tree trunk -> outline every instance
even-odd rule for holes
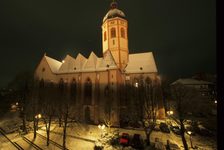
[[[188,150],[188,146],[185,138],[185,128],[182,120],[180,120],[181,130],[181,136],[184,147],[185,150]]]
[[[109,133],[111,132],[111,125],[108,125]]]
[[[59,117],[59,127],[61,127],[62,121],[61,122],[61,117]]]
[[[35,116],[33,120],[35,120],[33,122],[34,134],[34,139],[36,139],[36,119]]]
[[[36,122],[36,131],[38,131],[38,127],[39,119],[37,119]]]
[[[66,133],[67,125],[68,111],[65,115],[64,122],[63,136],[63,149],[65,150],[66,148]]]
[[[150,142],[151,144],[150,139],[151,131],[149,132],[148,133],[147,129],[145,129],[146,138],[146,142],[147,146],[150,146]]]
[[[150,136],[147,132],[146,136],[147,140],[147,145],[150,146]]]
[[[47,138],[47,146],[49,146],[49,144],[50,132],[51,118],[51,117],[50,115],[48,125],[46,124]]]
[[[24,112],[25,111],[22,112],[23,116],[23,133],[24,131],[27,135],[26,122],[26,116]]]
[[[47,129],[47,146],[49,146],[49,129]]]

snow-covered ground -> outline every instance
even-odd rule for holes
[[[108,129],[104,129],[103,133],[97,126],[91,125],[85,125],[77,124],[72,126],[68,127],[67,131],[68,135],[67,142],[67,147],[70,149],[76,148],[80,146],[86,145],[87,146],[88,144],[91,148],[94,144],[95,143],[91,141],[96,141],[100,139],[101,138],[101,134],[109,133]],[[151,136],[150,138],[152,142],[155,142],[155,138],[159,138],[160,141],[165,145],[168,139],[172,143],[178,144],[180,148],[183,149],[181,137],[171,132],[170,134],[159,132],[154,131]],[[193,146],[197,145],[196,146],[202,149],[211,150],[217,149],[215,141],[212,139],[199,136],[192,136]],[[58,143],[62,145],[62,138],[63,128],[58,127],[58,125],[55,125],[52,130],[51,137],[52,141],[58,141]],[[117,131],[121,134],[123,133],[127,133],[132,136],[136,133],[141,135],[144,140],[146,138],[145,133],[143,130],[139,130],[115,128],[111,128],[109,132]],[[190,146],[190,139],[189,135],[186,134],[185,136],[189,146]],[[42,129],[38,131],[40,133],[44,135],[46,134],[44,126]]]
[[[68,149],[73,150],[93,150],[94,145],[97,141],[101,139],[101,134],[105,135],[107,133],[115,131],[119,132],[120,134],[127,133],[132,136],[136,133],[141,135],[144,140],[145,138],[145,132],[142,130],[127,129],[115,128],[110,129],[106,128],[103,130],[99,129],[98,126],[73,123],[74,124],[69,124],[69,128],[68,126],[67,131],[66,145]],[[0,127],[9,133],[7,136],[14,142],[18,144],[26,150],[34,149],[31,145],[24,141],[23,139],[17,131],[15,131],[21,123],[21,119],[18,118],[18,114],[12,114],[10,113],[0,120]],[[179,145],[180,148],[183,149],[182,144],[181,137],[171,132],[170,134],[159,132],[154,131],[150,137],[152,142],[155,142],[155,138],[159,138],[160,141],[165,145],[168,139],[170,142]],[[215,139],[203,137],[197,135],[192,137],[193,145],[199,147],[204,150],[213,150],[217,149],[216,143]],[[32,131],[28,134],[24,136],[28,138],[28,139],[43,149],[56,150],[60,148],[51,143],[49,146],[46,146],[46,139],[37,135],[37,137],[34,141]],[[50,139],[55,142],[62,145],[63,137],[62,132],[63,134],[63,128],[57,126],[59,124],[53,123],[51,127]],[[0,150],[12,150],[17,149],[9,142],[0,134]],[[38,133],[46,137],[45,126],[40,122]],[[116,149],[108,145],[105,145],[104,150],[114,150]],[[190,147],[190,142],[189,135],[186,135],[186,139]],[[14,131],[14,134],[9,132]]]

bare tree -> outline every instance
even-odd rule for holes
[[[194,89],[191,88],[184,85],[180,83],[178,83],[171,86],[171,88],[172,94],[175,101],[175,108],[177,112],[177,118],[180,124],[181,134],[181,136],[184,147],[185,150],[188,150],[188,147],[185,136],[185,129],[184,122],[186,118],[189,111],[191,111],[191,104],[192,104],[194,99],[192,98],[195,96],[195,92]],[[195,103],[196,106],[199,103]]]
[[[40,105],[41,111],[43,115],[43,120],[45,124],[47,137],[47,146],[49,145],[50,131],[53,115],[55,115],[55,101],[54,101],[56,98],[56,88],[55,84],[54,84],[50,82],[46,82],[45,81],[44,86],[41,90],[41,101]]]
[[[103,120],[107,127],[108,127],[110,133],[110,129],[113,124],[112,117],[111,118],[112,113],[111,115],[112,111],[112,105],[113,105],[112,103],[114,98],[113,91],[109,85],[108,84],[105,88],[104,93],[106,99],[105,103],[106,101],[105,108],[105,113],[104,118]]]
[[[70,92],[74,92],[73,89],[72,85],[68,85],[68,83],[66,83],[62,80],[60,80],[58,88],[59,98],[59,104],[60,104],[58,108],[60,110],[59,114],[61,117],[61,121],[63,125],[63,149],[66,149],[66,138],[67,134],[68,120],[70,116],[71,118],[72,107],[73,109],[74,104],[72,100],[75,96]]]
[[[27,111],[27,107],[28,101],[31,95],[32,82],[33,78],[31,73],[29,72],[23,72],[19,74],[9,83],[8,87],[13,89],[15,90],[16,98],[19,99],[19,107],[20,113],[22,120],[23,126],[22,128],[24,133],[27,133],[26,124]]]
[[[38,103],[39,99],[39,86],[38,81],[33,81],[33,86],[31,92],[31,96],[28,103],[27,111],[30,113],[27,115],[33,119],[33,126],[34,140],[36,137],[36,133],[38,124],[37,123],[38,105],[39,107]]]
[[[159,79],[152,80],[148,77],[144,80],[143,75],[139,77],[134,79],[131,86],[127,84],[126,86],[126,90],[128,90],[128,94],[126,95],[129,102],[127,106],[129,111],[128,114],[129,114],[130,122],[136,123],[136,121],[141,121],[144,128],[147,140],[147,145],[150,145],[150,136],[156,124],[157,115],[158,107],[158,102],[163,99],[162,98],[162,93],[160,85]]]
[[[150,136],[152,132],[153,131],[156,124],[157,115],[158,105],[157,101],[158,102],[161,95],[160,84],[158,80],[159,79],[152,80],[149,78],[147,78],[145,82],[144,91],[145,100],[144,101],[144,109],[145,117],[143,121],[145,123],[143,123],[145,131],[147,141],[147,145],[150,145]]]

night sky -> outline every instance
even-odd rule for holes
[[[79,52],[87,57],[93,50],[98,56],[102,56],[101,33],[101,29],[102,19],[109,9],[111,0],[66,0],[62,1],[44,0],[1,0],[0,5],[0,47],[1,57],[0,61],[1,65],[0,83],[0,87],[3,87],[19,73],[25,71],[34,71],[45,51],[48,56],[61,60],[68,54],[75,57]],[[130,53],[134,53],[152,51],[154,54],[159,73],[163,76],[169,76],[174,78],[185,77],[189,77],[198,72],[216,73],[216,1],[212,0],[119,0],[118,3],[118,8],[122,10],[126,15],[129,22],[129,49]]]

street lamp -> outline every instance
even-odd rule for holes
[[[168,117],[169,120],[171,116],[172,115],[175,113],[172,111],[167,111]],[[170,121],[168,122],[166,118],[166,122],[169,123],[170,123]]]
[[[39,120],[42,116],[41,115],[41,114],[38,114],[37,118],[38,117]]]
[[[193,148],[192,140],[191,136],[192,132],[191,131],[187,131],[188,135],[189,133],[190,138],[191,148]]]
[[[214,103],[217,104],[217,100],[215,100]]]
[[[138,82],[136,82],[135,85],[136,88],[138,88]]]
[[[38,123],[39,119],[43,116],[41,114],[37,114],[35,117],[36,121],[37,120],[36,124],[37,123],[36,125],[37,129],[38,132]]]
[[[101,136],[102,138],[104,127],[105,129],[105,125],[104,124],[100,125],[99,123],[98,127],[101,131]]]
[[[167,113],[169,116],[174,114],[174,112],[172,111],[167,111]]]

